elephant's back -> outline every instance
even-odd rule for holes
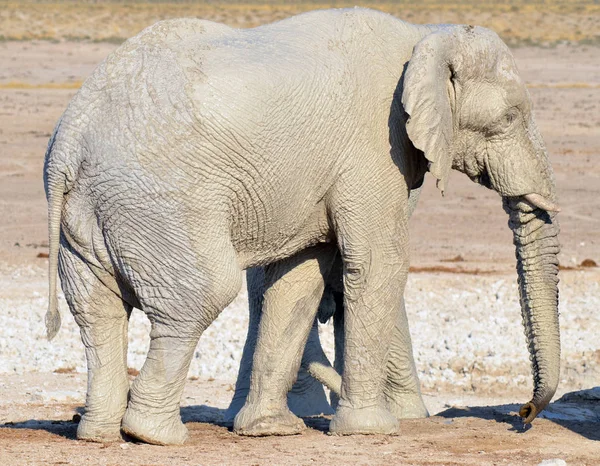
[[[369,9],[357,8],[317,10],[290,17],[283,20],[253,28],[232,30],[230,34],[217,35],[207,41],[207,48],[203,63],[203,70],[208,77],[236,74],[249,80],[256,74],[262,83],[267,77],[292,79],[296,76],[324,76],[344,67],[358,73],[372,62],[394,59],[389,53],[386,43],[396,43],[400,47],[407,33],[413,26],[385,13]],[[193,53],[196,45],[190,41],[188,49]]]
[[[86,81],[69,106],[66,112],[85,109],[89,119],[101,119],[106,122],[115,121],[119,115],[107,118],[113,110],[117,112],[121,109],[133,107],[150,112],[161,111],[161,103],[168,103],[165,107],[171,106],[184,96],[186,84],[190,79],[190,73],[199,72],[203,56],[211,47],[210,43],[214,38],[236,33],[235,29],[220,23],[192,18],[182,18],[169,20],[159,21],[125,42],[102,61]],[[152,107],[147,107],[148,100],[152,103]]]
[[[82,89],[92,95],[100,102],[107,102],[116,107],[136,106],[152,112],[161,111],[161,103],[166,103],[165,107],[176,105],[178,99],[184,97],[187,84],[202,74],[202,64],[205,60],[205,55],[214,47],[210,44],[215,38],[235,34],[236,30],[223,24],[192,18],[159,21],[128,40],[106,58],[83,85]],[[144,107],[148,100],[153,104],[151,108]]]
[[[74,124],[83,135],[91,178],[100,180],[107,175],[95,175],[116,170],[125,173],[141,172],[167,186],[159,191],[213,182],[208,173],[228,173],[232,164],[253,172],[261,166],[260,176],[289,171],[289,166],[297,166],[297,172],[311,172],[310,157],[326,140],[332,161],[356,141],[369,140],[374,125],[385,141],[387,113],[400,66],[386,67],[397,58],[385,54],[384,42],[397,42],[407,24],[386,14],[364,9],[348,9],[311,12],[268,25],[246,30],[233,29],[221,24],[195,19],[161,21],[126,42],[108,57],[86,82],[71,106],[76,118],[67,117],[70,126]],[[377,71],[377,81],[365,74]],[[282,175],[281,184],[288,181]],[[236,192],[246,187],[235,187]]]
[[[77,113],[79,126],[92,132],[85,140],[102,139],[102,145],[121,144],[139,153],[143,145],[158,155],[173,136],[203,144],[202,136],[229,124],[236,125],[238,119],[255,128],[243,128],[247,135],[254,130],[261,132],[276,112],[311,115],[310,105],[336,103],[349,96],[358,103],[361,97],[368,101],[373,88],[395,86],[395,67],[385,83],[380,70],[394,60],[381,45],[385,42],[397,42],[407,24],[386,14],[362,8],[310,12],[267,25],[245,30],[231,28],[223,24],[191,18],[161,21],[130,39],[105,59],[86,82],[70,106],[71,113]],[[375,69],[380,76],[375,84],[368,75]],[[172,139],[167,144],[173,148]]]

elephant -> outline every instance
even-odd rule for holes
[[[332,247],[331,252],[336,258],[329,276],[325,277],[326,285],[319,306],[316,320],[311,328],[296,381],[288,393],[287,399],[289,408],[295,415],[305,417],[334,414],[332,408],[336,408],[341,390],[341,378],[339,374],[343,369],[344,334],[343,329],[343,266],[337,248]],[[388,358],[388,374],[384,388],[384,395],[389,409],[398,419],[419,418],[429,417],[429,413],[424,403],[421,393],[412,351],[412,346],[403,300],[402,302],[392,341],[392,349]],[[232,422],[245,403],[249,391],[253,357],[257,341],[265,290],[265,274],[273,273],[272,268],[260,267],[250,268],[246,273],[249,308],[249,325],[233,397],[223,419],[226,422]],[[322,347],[318,330],[318,322],[324,323],[333,318],[335,341],[335,353],[334,370]],[[411,189],[409,197],[408,213],[409,219],[416,207],[421,188]],[[330,390],[331,402],[327,401],[323,385]],[[273,264],[282,268],[283,264]]]
[[[557,308],[558,209],[552,171],[544,145],[533,119],[531,102],[508,47],[489,29],[458,25],[412,25],[384,13],[361,8],[311,12],[243,31],[200,19],[163,20],[125,42],[96,68],[68,105],[51,136],[45,158],[44,181],[49,213],[49,305],[45,320],[49,339],[61,328],[56,291],[58,276],[70,310],[79,326],[88,364],[88,386],[84,413],[76,431],[78,439],[107,442],[123,433],[152,444],[182,444],[189,434],[180,417],[180,401],[192,355],[202,333],[239,292],[246,268],[284,264],[268,276],[248,398],[234,421],[234,431],[245,435],[298,434],[305,424],[288,409],[285,397],[294,379],[335,256],[329,250],[336,244],[343,264],[344,356],[340,399],[330,425],[331,434],[396,434],[400,423],[385,404],[383,390],[388,357],[408,271],[408,202],[410,190],[421,185],[428,170],[443,193],[451,167],[500,194],[514,234],[523,317],[533,366],[534,394],[520,412],[529,422],[550,402],[558,382],[560,344]],[[144,311],[151,323],[149,354],[140,372],[129,387],[126,360],[128,319],[133,306]]]

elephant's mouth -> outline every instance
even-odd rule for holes
[[[492,189],[492,186],[491,179],[486,169],[484,171],[480,176],[479,183],[489,189]]]
[[[491,179],[487,171],[487,170],[484,169],[480,174],[471,178],[474,182],[483,186],[489,189],[492,189]]]

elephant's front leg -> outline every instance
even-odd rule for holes
[[[305,428],[304,423],[290,411],[287,405],[287,394],[293,384],[298,373],[302,356],[324,289],[324,281],[323,276],[327,274],[335,255],[329,253],[331,245],[321,245],[308,249],[286,260],[265,267],[265,288],[262,318],[260,322],[258,339],[254,356],[250,389],[245,405],[234,419],[234,431],[239,434],[256,436],[273,435],[290,435],[299,433]]]
[[[385,398],[392,413],[399,419],[428,417],[429,415],[422,398],[420,387],[412,350],[412,345],[406,313],[404,299],[397,315],[387,366],[387,376],[384,391]]]
[[[412,347],[405,307],[403,298],[399,314],[398,314],[391,342],[390,353],[387,365],[387,375],[384,387],[384,395],[389,409],[398,419],[417,418],[422,418],[430,416],[422,398],[419,381],[413,356]],[[339,373],[343,373],[344,327],[343,305],[336,295],[336,299],[339,303],[333,317],[334,321],[335,343],[335,368]],[[338,395],[331,391],[331,405],[335,409],[340,401]]]
[[[396,316],[401,305],[408,269],[407,248],[408,237],[406,217],[406,198],[402,198],[401,192],[387,191],[382,179],[377,180],[377,184],[354,179],[345,185],[352,188],[340,190],[333,209],[338,215],[333,219],[344,264],[344,322],[345,344],[341,394],[336,413],[330,425],[330,431],[335,434],[392,434],[398,431],[398,421],[386,406],[383,390],[387,373],[386,368]],[[356,186],[367,186],[373,191],[361,190]]]

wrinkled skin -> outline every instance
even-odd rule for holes
[[[295,415],[305,417],[332,413],[338,402],[341,389],[341,379],[339,375],[343,370],[344,335],[343,326],[343,266],[337,248],[333,248],[328,252],[337,256],[329,274],[325,279],[326,285],[318,310],[317,316],[309,335],[296,381],[287,395],[288,406]],[[398,419],[421,418],[430,416],[422,398],[413,356],[409,330],[403,302],[394,331],[387,367],[387,375],[384,387],[384,395],[389,409]],[[249,391],[253,357],[256,345],[265,291],[265,274],[273,273],[270,267],[257,267],[247,270],[247,286],[249,306],[249,326],[233,398],[224,416],[225,422],[232,422],[245,403]],[[332,318],[334,322],[335,346],[334,369],[324,352],[320,342],[318,322],[324,323]],[[409,200],[409,218],[416,207],[421,188],[411,189]],[[329,389],[331,400],[327,400],[323,385]]]
[[[192,354],[203,331],[236,296],[242,284],[242,270],[256,266],[269,266],[248,400],[233,422],[235,432],[251,435],[299,433],[305,426],[287,407],[286,395],[293,383],[335,256],[327,251],[336,243],[343,265],[344,335],[341,395],[329,429],[336,434],[395,433],[399,424],[385,402],[386,367],[402,302],[408,267],[408,202],[410,189],[420,185],[428,168],[443,191],[451,166],[501,194],[514,232],[524,321],[534,373],[534,397],[522,410],[529,421],[550,401],[558,382],[557,253],[554,182],[544,147],[533,121],[530,100],[508,49],[492,31],[461,26],[416,26],[368,9],[316,11],[255,29],[235,30],[219,24],[192,19],[159,22],[123,44],[98,67],[71,102],[49,142],[44,172],[49,211],[50,263],[50,301],[46,322],[50,338],[60,329],[56,295],[57,270],[68,304],[80,328],[88,364],[87,406],[76,433],[81,440],[104,441],[117,438],[120,431],[152,444],[180,444],[188,437],[178,409]],[[128,391],[125,336],[131,307],[141,308],[151,321],[150,347],[145,364]]]

